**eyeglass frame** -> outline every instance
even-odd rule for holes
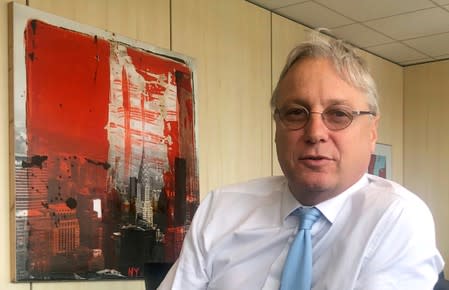
[[[377,116],[377,113],[374,111],[358,110],[354,110],[348,107],[347,110],[340,110],[345,113],[345,115],[349,117],[349,121],[348,124],[341,128],[330,128],[326,120],[325,113],[332,109],[332,106],[328,107],[321,112],[311,111],[302,105],[298,105],[298,109],[303,109],[307,114],[307,118],[303,125],[299,127],[292,127],[287,125],[285,119],[281,116],[279,107],[274,109],[274,115],[277,115],[279,119],[283,126],[290,130],[298,130],[302,129],[307,126],[310,120],[312,114],[320,114],[323,122],[327,129],[334,131],[339,131],[345,129],[351,125],[355,117],[364,115],[368,115]]]

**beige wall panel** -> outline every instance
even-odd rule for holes
[[[170,9],[168,0],[29,0],[31,7],[38,9],[86,24],[101,28],[134,39],[145,42],[152,45],[169,49],[170,45]]]
[[[367,62],[378,88],[379,96],[379,104],[381,113],[381,117],[378,132],[378,142],[381,143],[392,145],[392,179],[399,183],[403,183],[403,68],[373,55],[363,52],[361,54]]]
[[[29,0],[29,6],[50,13],[86,24],[95,26],[101,28],[106,28],[107,19],[106,14],[103,10],[105,9],[107,0],[92,0],[94,1],[84,0],[73,1],[67,0]]]
[[[437,243],[446,261],[445,273],[448,273],[449,249],[449,180],[448,176],[449,168],[449,60],[434,63],[412,66],[404,69],[404,184],[423,198],[429,206],[435,218],[437,235]]]
[[[107,0],[107,29],[114,32],[164,48],[170,49],[170,2],[166,0]]]
[[[8,12],[7,4],[10,0],[0,0],[0,111],[0,154],[3,158],[0,159],[0,216],[0,263],[1,267],[0,276],[0,289],[5,290],[23,290],[30,289],[30,284],[25,283],[17,284],[10,282],[14,272],[10,266],[14,256],[11,251],[14,249],[10,241],[14,239],[12,232],[12,226],[10,229],[10,222],[14,217],[13,205],[13,200],[10,196],[10,177],[9,154],[9,96],[8,87],[9,87],[8,78]],[[14,2],[25,4],[25,1],[16,1]]]
[[[307,33],[311,30],[306,27],[276,14],[272,14],[272,68],[273,90],[278,80],[285,63],[288,55],[293,48],[307,38]]]
[[[285,64],[288,55],[291,50],[302,41],[306,40],[307,33],[310,29],[283,17],[272,13],[272,90],[274,90],[279,78],[281,72]],[[272,162],[273,166],[273,175],[281,175],[283,174],[278,162],[274,140],[275,126],[274,121],[272,122],[273,138],[273,158]]]
[[[172,4],[172,50],[191,56],[196,59],[197,75],[197,101],[199,137],[199,160],[200,188],[202,198],[210,190],[222,185],[271,174],[271,121],[269,105],[271,82],[270,59],[270,13],[243,0],[215,1],[204,0],[196,1],[174,0]]]

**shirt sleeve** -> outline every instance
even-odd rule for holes
[[[438,276],[444,265],[442,258],[436,247],[434,223],[432,215],[426,205],[421,200],[410,203],[399,201],[391,207],[379,222],[379,231],[373,238],[373,246],[362,264],[362,268],[356,283],[356,290],[391,290],[395,289],[412,290],[431,290],[437,281]]]
[[[209,193],[201,203],[196,212],[191,224],[188,232],[185,237],[180,255],[158,288],[158,290],[175,290],[206,289],[209,282],[209,276],[206,268],[207,252],[204,245],[203,228],[207,224],[208,216],[211,211],[212,198],[213,194]]]

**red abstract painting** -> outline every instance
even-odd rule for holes
[[[199,201],[199,192],[195,128],[195,107],[192,69],[188,63],[177,57],[152,51],[98,34],[89,33],[50,23],[44,20],[29,18],[13,40],[23,42],[23,56],[26,75],[23,93],[14,96],[14,110],[17,120],[15,127],[16,257],[16,280],[24,280],[137,278],[143,276],[143,263],[172,263],[178,256],[183,238]]]

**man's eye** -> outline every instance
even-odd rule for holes
[[[288,116],[297,117],[307,116],[307,112],[302,108],[292,108],[284,111],[284,115]]]
[[[285,110],[283,114],[284,118],[284,119],[291,120],[300,120],[307,119],[307,111],[302,108],[292,108]]]
[[[349,113],[347,111],[339,109],[331,109],[326,112],[326,115],[333,118],[343,118],[348,117]]]
[[[292,109],[290,110],[286,113],[293,115],[300,115],[305,114],[305,111],[302,109]]]

